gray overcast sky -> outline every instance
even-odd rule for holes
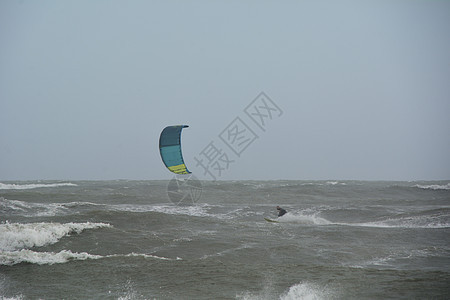
[[[210,179],[195,159],[201,159],[211,142],[232,161],[217,179],[316,179],[417,180],[450,179],[450,1],[349,1],[36,1],[6,1],[0,3],[0,180],[57,179],[170,179],[173,175],[165,169],[159,157],[158,141],[161,130],[167,125],[190,124],[183,132],[183,153],[187,166],[199,179]],[[237,157],[219,136],[237,116],[259,137]],[[283,111],[266,120],[264,132],[243,111],[263,91]]]

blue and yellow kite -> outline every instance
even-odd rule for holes
[[[163,129],[160,136],[159,145],[160,152],[162,160],[167,168],[172,172],[178,174],[189,174],[191,173],[187,168],[184,162],[181,149],[181,130],[190,126],[186,125],[177,125],[175,126],[169,126]]]

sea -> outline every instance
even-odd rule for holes
[[[195,178],[178,177],[171,180],[143,181],[1,181],[0,186],[0,299],[283,299],[450,299],[450,181],[402,182],[388,181],[201,181]],[[289,212],[277,219],[277,205]],[[265,217],[279,222],[266,222]]]

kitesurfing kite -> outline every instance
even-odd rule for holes
[[[160,136],[159,144],[160,154],[163,162],[168,169],[172,172],[178,174],[189,174],[191,173],[187,168],[184,162],[181,149],[181,130],[190,126],[186,125],[177,125],[175,126],[169,126],[163,129]]]

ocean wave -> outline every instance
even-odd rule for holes
[[[18,223],[11,223],[0,224],[0,251],[9,251],[43,246],[57,243],[60,239],[73,233],[77,233],[78,234],[87,229],[92,229],[112,227],[112,225],[105,223],[93,223],[89,222],[83,223],[67,223],[63,224],[57,223],[47,223],[30,223],[26,224]]]
[[[107,206],[107,209],[113,211],[125,212],[142,213],[154,212],[169,215],[180,215],[196,217],[206,217],[215,218],[223,220],[233,219],[237,216],[242,216],[242,208],[237,209],[224,213],[212,213],[211,210],[220,206],[203,203],[204,204],[199,204],[186,206],[168,205],[160,204],[162,205],[147,205],[125,204],[111,205]],[[250,212],[246,212],[247,215],[251,214]]]
[[[19,215],[29,217],[44,217],[60,215],[65,215],[73,212],[68,209],[82,204],[80,202],[64,203],[36,203],[28,202],[17,200],[11,200],[0,197],[0,212],[6,215]]]
[[[340,185],[345,186],[348,184],[344,182],[334,181],[327,181],[325,182],[319,181],[315,182],[305,182],[297,184],[297,186],[335,186]]]
[[[1,296],[0,294],[0,299],[3,300],[21,300],[25,299],[23,295],[21,294],[15,296],[9,297]]]
[[[450,228],[450,222],[448,216],[438,215],[425,215],[423,216],[408,216],[395,218],[391,218],[384,220],[372,222],[353,224],[348,224],[348,225],[369,227],[388,228],[418,228],[429,229]]]
[[[416,228],[431,229],[450,228],[450,217],[446,214],[439,214],[439,213],[427,215],[415,216],[408,216],[389,218],[383,220],[371,222],[353,223],[333,222],[318,216],[318,213],[313,214],[295,213],[289,213],[277,219],[279,223],[301,224],[310,225],[330,225],[353,226],[362,227],[385,228]]]
[[[5,197],[0,197],[0,208],[3,210],[18,211],[23,212],[30,208],[30,205],[25,202],[17,200],[10,200],[3,198]]]
[[[78,211],[75,209],[84,209],[92,207],[98,208],[106,205],[101,204],[97,204],[89,202],[82,202],[78,201],[65,203],[40,203],[28,202],[17,200],[11,200],[0,197],[0,213],[7,215],[18,215],[28,217],[46,217],[66,215],[71,214],[76,214]]]
[[[347,183],[339,181],[333,181],[311,181],[307,182],[299,181],[301,182],[295,181],[278,181],[256,182],[246,182],[242,183],[243,186],[247,186],[252,188],[256,190],[264,189],[289,188],[298,188],[306,186],[346,186]]]
[[[26,263],[42,265],[49,265],[66,263],[72,261],[76,261],[92,259],[117,258],[120,257],[141,257],[146,259],[171,260],[183,260],[177,256],[175,259],[148,254],[131,253],[127,254],[116,254],[103,256],[101,255],[95,255],[84,252],[79,253],[68,250],[63,250],[59,252],[38,252],[27,249],[23,249],[19,251],[0,251],[0,265],[10,266],[22,263]]]
[[[121,212],[146,213],[151,212],[161,213],[169,215],[184,215],[198,217],[217,217],[223,219],[228,219],[233,218],[232,213],[233,212],[221,215],[208,213],[208,211],[212,206],[208,204],[201,204],[186,206],[169,205],[137,204],[117,204],[113,205],[103,204],[99,204],[88,202],[51,203],[35,203],[16,200],[11,200],[0,197],[0,213],[7,215],[18,215],[28,217],[38,217],[61,216],[70,214],[74,214],[91,209],[98,210],[99,208],[106,211]]]
[[[346,183],[335,181],[330,181],[326,182],[326,185],[347,185]]]
[[[28,263],[42,265],[49,265],[56,264],[65,263],[72,260],[78,260],[97,259],[102,258],[102,256],[96,255],[92,255],[85,252],[79,253],[74,253],[69,250],[63,250],[57,253],[51,252],[36,252],[31,250],[23,249],[19,251],[8,251],[0,252],[0,265],[10,266],[21,263]]]
[[[435,184],[431,185],[414,185],[414,187],[422,189],[431,190],[450,190],[450,183],[449,183],[445,185],[439,185]]]
[[[207,212],[207,204],[199,205],[184,206],[168,205],[146,205],[124,204],[120,204],[118,205],[112,205],[107,208],[114,211],[135,212],[154,212],[167,214],[172,215],[182,215],[195,216],[199,217],[210,216]]]
[[[23,190],[39,188],[50,188],[55,187],[74,186],[78,186],[77,184],[71,183],[62,183],[42,184],[8,184],[0,183],[0,190]]]
[[[286,292],[277,297],[273,289],[272,284],[266,285],[262,292],[256,293],[252,293],[248,292],[240,295],[237,295],[236,299],[249,300],[272,299],[288,300],[305,299],[317,300],[324,299],[332,299],[337,298],[335,291],[326,287],[323,287],[317,284],[307,282],[303,282],[294,285],[289,288]]]
[[[326,288],[316,284],[310,283],[300,283],[295,285],[291,286],[287,292],[280,296],[280,300],[285,300],[306,299],[330,299],[335,298],[334,292]]]
[[[429,247],[420,249],[405,249],[394,251],[383,256],[378,256],[366,261],[362,262],[358,264],[352,264],[351,267],[358,268],[364,268],[370,266],[392,268],[396,267],[397,269],[401,264],[398,263],[402,261],[405,266],[410,264],[411,260],[437,257],[444,257],[448,256],[449,249],[433,246]]]

